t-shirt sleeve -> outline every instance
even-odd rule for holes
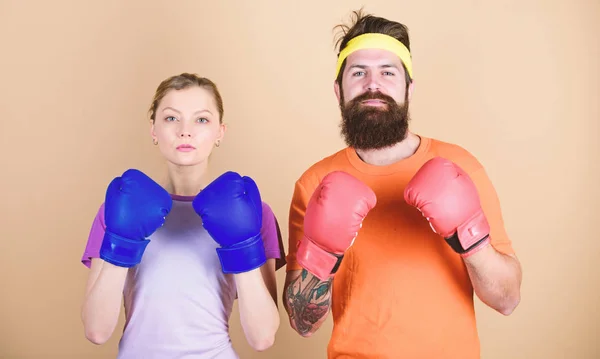
[[[490,239],[493,246],[497,251],[506,254],[515,254],[512,243],[507,233],[502,215],[500,203],[497,193],[493,185],[484,168],[481,167],[469,175],[470,176],[478,191],[482,208],[490,226]]]
[[[86,267],[90,268],[92,258],[98,258],[100,249],[104,236],[106,227],[104,217],[104,203],[102,203],[92,223],[88,238],[87,243],[82,256],[81,261]]]
[[[261,234],[264,244],[266,259],[276,259],[276,269],[281,268],[285,263],[285,255],[280,232],[278,222],[271,208],[267,203],[263,202],[262,207],[263,212],[262,221]]]
[[[306,208],[310,198],[310,195],[301,181],[297,181],[295,187],[290,206],[289,215],[289,227],[288,250],[286,271],[300,270],[301,268],[297,261],[296,255],[298,246],[302,240],[303,234],[303,225]]]

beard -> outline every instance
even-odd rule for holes
[[[377,150],[392,146],[406,138],[409,120],[408,101],[406,97],[403,105],[400,105],[392,98],[379,92],[371,92],[369,91],[344,104],[343,92],[341,93],[340,106],[342,118],[341,129],[341,133],[347,145],[353,148],[361,150]],[[372,99],[376,99],[384,102],[386,106],[378,107],[364,105],[360,102]]]

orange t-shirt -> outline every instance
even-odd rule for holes
[[[287,271],[301,269],[296,260],[296,248],[302,238],[304,213],[311,195],[324,176],[334,170],[346,171],[361,180],[373,189],[377,197],[377,204],[367,215],[352,247],[347,251],[333,282],[332,297],[333,332],[327,350],[329,359],[351,358],[470,359],[480,358],[480,349],[474,310],[472,285],[462,260],[443,239],[433,232],[427,221],[418,210],[404,202],[403,192],[409,180],[425,162],[435,156],[447,158],[461,167],[470,175],[478,190],[482,207],[491,227],[491,243],[498,252],[509,254],[514,252],[506,232],[497,195],[484,169],[474,156],[459,146],[421,136],[421,143],[415,154],[389,166],[373,166],[362,161],[353,149],[346,148],[314,164],[296,182],[289,215],[289,253],[287,257]]]

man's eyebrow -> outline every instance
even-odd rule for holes
[[[378,68],[394,68],[399,69],[397,65],[393,64],[382,64],[384,65],[379,65]],[[369,66],[357,64],[354,64],[350,66],[349,69],[356,68],[365,69],[369,67]]]

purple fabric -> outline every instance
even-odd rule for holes
[[[120,341],[118,359],[143,358],[207,358],[238,359],[229,338],[228,323],[236,293],[234,276],[223,274],[216,252],[217,244],[203,228],[201,219],[194,211],[192,205],[193,197],[173,196],[173,209],[167,217],[164,225],[152,235],[140,264],[129,269],[123,293],[126,319],[124,331]],[[281,259],[281,251],[275,217],[270,207],[263,201],[263,222],[261,231],[267,258]],[[93,222],[85,249],[81,259],[82,263],[89,268],[92,258],[97,258],[105,230],[104,219],[104,205],[102,204]]]

